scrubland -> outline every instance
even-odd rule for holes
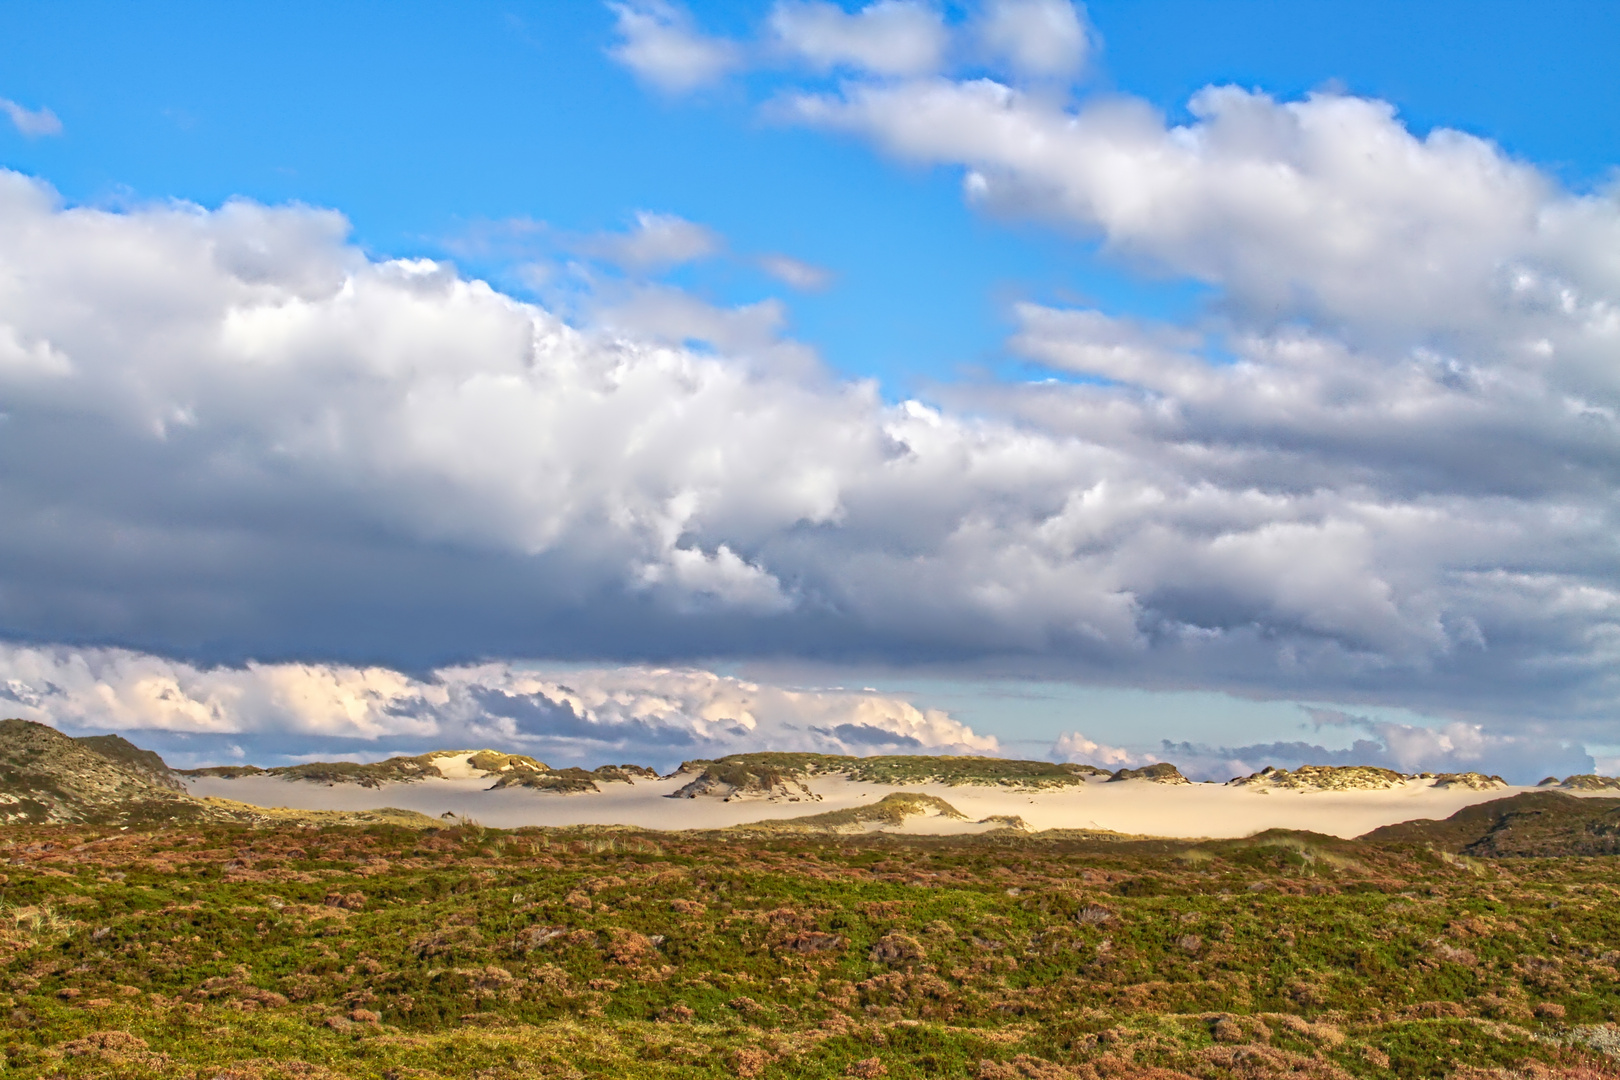
[[[1620,1051],[1620,864],[1613,856],[1474,860],[1412,842],[1366,843],[1284,832],[1225,842],[1132,841],[1084,835],[945,837],[643,832],[608,828],[495,831],[464,822],[448,828],[200,825],[142,830],[24,825],[0,831],[0,1012],[7,1077],[385,1078],[656,1077],[938,1077],[1023,1078],[1616,1076],[1605,1050]]]

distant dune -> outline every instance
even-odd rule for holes
[[[556,769],[531,757],[494,750],[449,750],[370,763],[317,763],[270,769],[237,765],[173,772],[159,756],[114,736],[72,739],[41,723],[0,721],[0,821],[138,823],[186,820],[260,823],[306,817],[313,821],[391,822],[427,826],[452,815],[493,827],[617,825],[666,830],[704,830],[741,827],[794,831],[952,835],[1063,830],[1172,838],[1240,838],[1277,828],[1351,838],[1404,823],[1446,820],[1466,809],[1535,793],[1535,807],[1567,806],[1582,851],[1604,848],[1609,819],[1599,805],[1620,786],[1612,777],[1577,776],[1524,789],[1478,773],[1409,775],[1369,766],[1269,769],[1222,784],[1190,782],[1169,762],[1110,773],[1094,766],[970,756],[882,756],[865,758],[803,753],[758,753],[687,762],[669,775],[632,764]],[[1529,845],[1520,813],[1507,840],[1499,827],[1486,845]],[[1462,819],[1446,836],[1497,820],[1493,810]],[[1595,800],[1580,814],[1570,796]]]
[[[950,835],[998,831],[1084,830],[1167,837],[1236,838],[1275,828],[1304,830],[1348,838],[1403,821],[1447,818],[1461,809],[1527,790],[1481,774],[1403,774],[1371,767],[1313,767],[1262,772],[1224,784],[1190,783],[1170,763],[1112,773],[1090,766],[976,757],[851,757],[766,752],[688,763],[669,775],[624,765],[595,770],[550,770],[542,763],[489,750],[443,752],[363,766],[303,766],[270,771],[196,770],[184,776],[192,794],[312,810],[363,810],[391,806],[435,816],[454,813],[496,827],[614,824],[659,829],[709,829],[766,824],[781,828]],[[1573,783],[1573,793],[1597,793],[1600,785]]]

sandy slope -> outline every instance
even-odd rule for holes
[[[313,809],[373,809],[390,806],[437,816],[447,812],[469,816],[489,826],[620,824],[659,829],[712,828],[765,820],[788,818],[869,804],[896,790],[938,795],[966,815],[967,823],[938,817],[912,819],[903,831],[939,833],[982,831],[974,822],[995,815],[1017,815],[1032,829],[1079,828],[1174,837],[1237,837],[1276,827],[1303,829],[1346,837],[1359,835],[1379,826],[1420,818],[1443,818],[1468,805],[1505,797],[1530,788],[1436,788],[1421,779],[1383,790],[1323,791],[1258,790],[1215,784],[1165,785],[1148,781],[1090,782],[1059,790],[1029,791],[999,787],[923,785],[900,788],[822,776],[808,781],[819,801],[771,802],[755,799],[665,798],[691,777],[604,784],[600,793],[565,795],[522,789],[488,790],[490,778],[466,776],[364,788],[357,785],[327,785],[265,777],[188,779],[191,794],[229,798],[258,805]]]

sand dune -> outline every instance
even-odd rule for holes
[[[269,776],[188,778],[186,787],[194,795],[223,797],[259,805],[307,809],[362,810],[395,807],[437,816],[451,812],[496,827],[620,824],[656,829],[706,829],[804,816],[867,805],[900,791],[938,796],[962,813],[963,820],[937,816],[911,818],[896,831],[942,834],[983,831],[985,818],[1018,817],[1032,830],[1089,829],[1172,837],[1237,838],[1270,828],[1302,829],[1344,837],[1359,836],[1377,827],[1420,818],[1443,818],[1466,806],[1508,796],[1531,788],[1440,786],[1427,779],[1406,780],[1378,789],[1326,791],[1211,784],[1161,784],[1146,780],[1104,782],[1100,777],[1059,789],[1028,790],[1015,787],[923,784],[901,786],[851,781],[836,775],[811,776],[804,781],[815,798],[793,801],[752,798],[668,798],[693,777],[681,773],[671,777],[604,784],[599,792],[568,795],[514,787],[491,791],[488,776],[460,776],[363,787],[352,784],[329,785]]]

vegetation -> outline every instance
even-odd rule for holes
[[[1079,784],[1089,775],[1109,775],[1093,766],[975,756],[884,755],[864,757],[810,753],[765,752],[731,755],[716,761],[700,760],[684,762],[678,772],[698,774],[679,794],[689,797],[704,794],[748,794],[802,796],[810,794],[800,781],[814,775],[841,775],[852,781],[901,786],[926,784],[1004,786],[1027,788],[1052,788]]]
[[[1441,822],[1375,843],[1276,831],[1243,841],[1192,843],[1005,832],[958,838],[761,832],[675,834],[604,828],[495,832],[466,821],[441,829],[266,822],[261,828],[206,823],[128,831],[112,826],[12,826],[0,832],[0,1016],[7,1077],[217,1078],[824,1077],[1098,1078],[1616,1076],[1603,1049],[1620,1047],[1620,884],[1614,857],[1476,859],[1445,851],[1493,827]],[[1544,792],[1554,818],[1577,799]]]
[[[500,774],[494,783],[492,788],[521,787],[567,794],[600,791],[599,783],[630,782],[638,778],[656,778],[658,774],[650,768],[632,765],[615,766],[607,765],[590,771],[575,767],[554,769],[541,765],[538,770],[531,768],[512,768]],[[478,756],[471,762],[478,768]]]
[[[807,831],[818,832],[864,832],[875,826],[900,826],[910,817],[928,815],[966,822],[967,817],[946,801],[935,796],[917,793],[898,792],[889,794],[871,804],[782,820],[768,820],[736,827],[740,830],[760,832]],[[995,824],[1006,826],[1009,819],[997,819]]]
[[[411,782],[428,777],[443,777],[434,760],[443,754],[428,754],[411,757],[397,756],[378,762],[365,763],[343,762],[315,762],[266,769],[252,766],[220,766],[180,771],[181,776],[217,776],[231,778],[259,775],[327,784],[357,784],[364,787],[379,787],[385,783]]]
[[[1620,798],[1577,798],[1554,791],[1536,791],[1466,807],[1443,822],[1417,821],[1383,827],[1369,834],[1369,839],[1390,841],[1419,840],[1458,853],[1484,857],[1576,855],[1620,855]]]

